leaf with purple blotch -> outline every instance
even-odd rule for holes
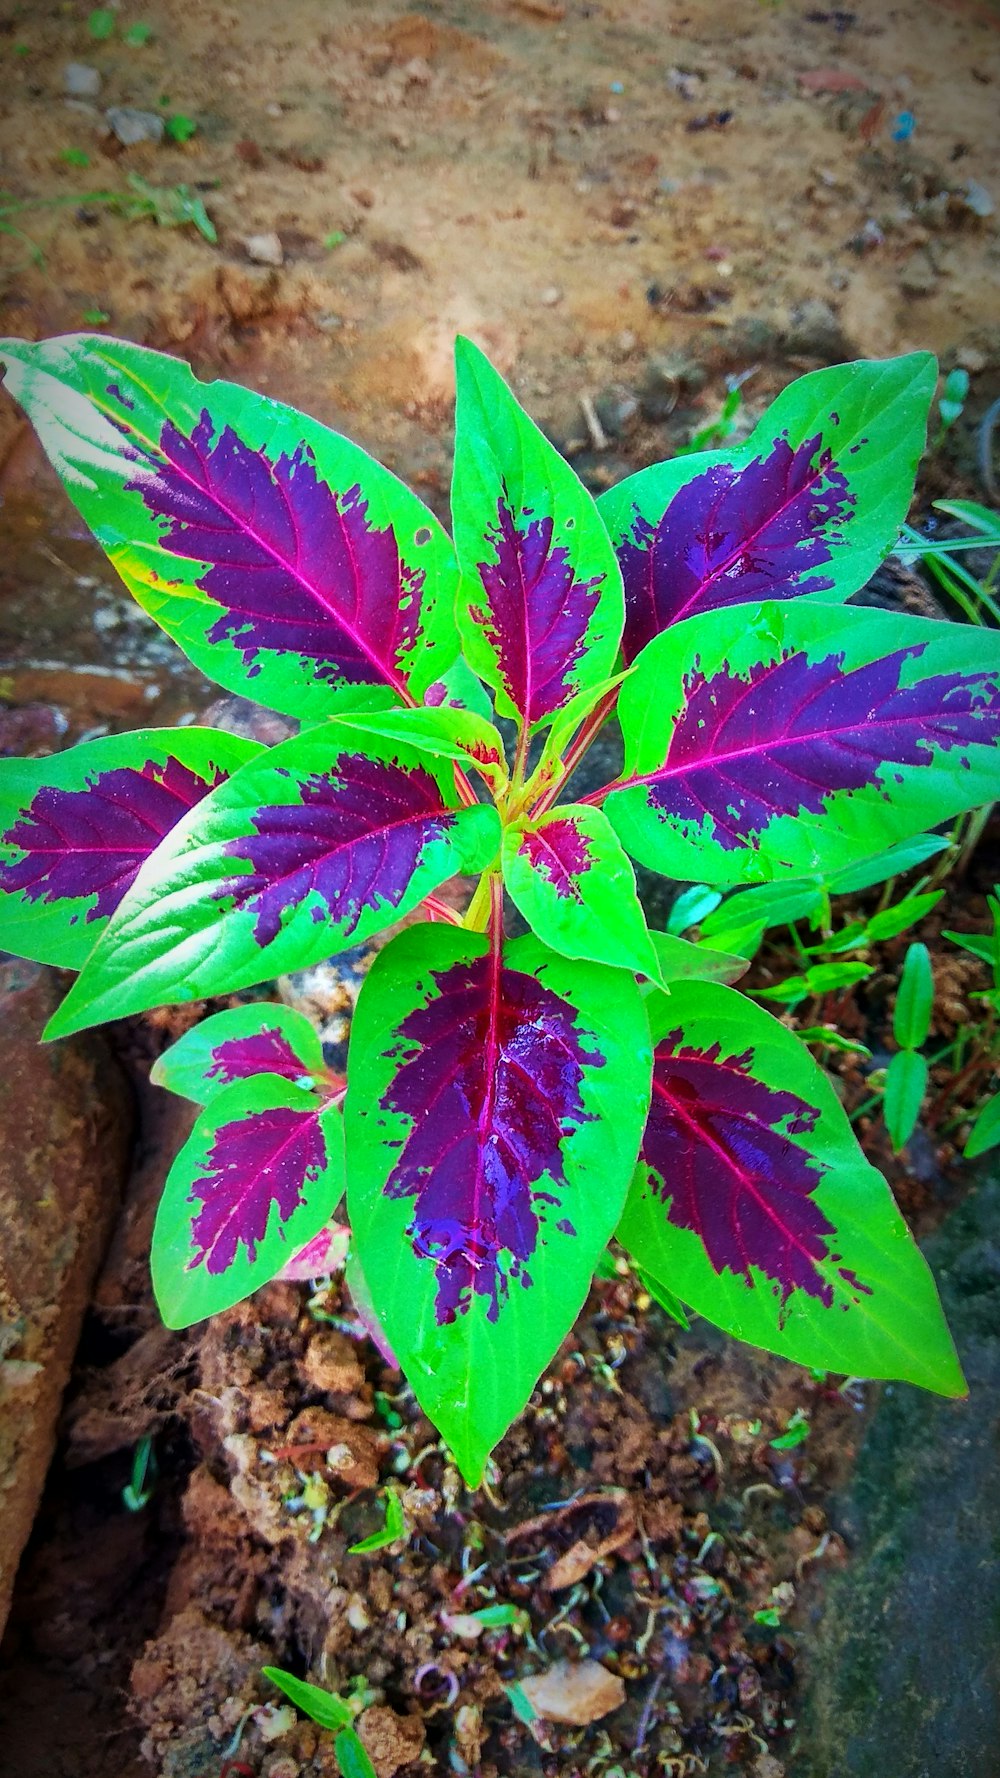
[[[418,926],[401,933],[379,954],[362,988],[351,1031],[351,1088],[346,1103],[348,1214],[361,1264],[385,1331],[422,1406],[442,1432],[470,1486],[479,1482],[488,1453],[518,1412],[583,1303],[595,1266],[620,1213],[649,1102],[649,1032],[637,986],[625,971],[563,959],[529,936],[505,945],[501,959],[481,934],[446,926]]]
[[[459,339],[456,348],[457,390],[455,466],[452,499],[455,539],[461,573],[458,615],[464,650],[471,667],[496,691],[498,713],[524,721],[532,728],[548,720],[584,688],[612,672],[622,631],[623,601],[620,570],[595,504],[569,466],[519,406],[502,378],[470,341]]]
[[[893,614],[801,601],[743,609],[739,625],[723,610],[689,620],[648,644],[622,692],[618,708],[625,744],[625,766],[603,805],[631,856],[675,878],[728,885],[842,870],[890,844],[995,797],[1000,760],[1000,634],[976,631],[974,648],[967,627]]]
[[[153,1287],[161,1314],[168,1327],[185,1327],[240,1301],[274,1277],[329,1221],[344,1190],[342,1113],[339,1106],[277,1076],[263,1075],[231,1084],[205,1107],[171,1168],[156,1219],[152,1250]]]
[[[205,673],[226,687],[300,719],[315,720],[339,708],[420,702],[425,689],[448,669],[459,651],[453,610],[457,575],[451,543],[432,512],[394,476],[348,440],[292,408],[228,382],[201,383],[184,362],[123,341],[79,333],[33,345],[17,339],[0,342],[7,389],[21,402],[71,497],[139,603]]]
[[[360,733],[335,719],[266,751],[228,781],[173,831],[121,904],[79,979],[47,1029],[52,1037],[150,1007],[244,989],[288,970],[300,970],[364,939],[406,914],[449,876],[483,870],[499,849],[500,823],[493,806],[462,806],[451,761],[376,735]]]
[[[145,861],[177,823],[216,786],[263,750],[255,742],[213,730],[192,727],[141,731],[89,740],[47,759],[0,759],[0,945],[17,955],[66,968],[80,969]]]
[[[907,1230],[884,1179],[865,1159],[832,1085],[797,1037],[770,1015],[722,985],[677,983],[668,998],[654,993],[646,1000],[654,1046],[653,1093],[637,1173],[617,1235],[640,1266],[692,1308],[736,1336],[804,1365],[867,1377],[899,1377],[950,1396],[965,1393],[962,1375],[929,1269]]]
[[[302,1283],[344,1272],[349,1252],[350,1232],[348,1225],[331,1218],[316,1235],[283,1264],[276,1277],[284,1282]]]
[[[192,1027],[155,1061],[150,1077],[153,1083],[204,1105],[233,1082],[268,1073],[311,1090],[329,1090],[330,1080],[318,1032],[304,1014],[284,1004],[255,1002],[221,1011]]]
[[[938,373],[934,357],[923,352],[881,362],[859,362],[816,371],[790,384],[771,405],[747,441],[737,449],[685,456],[656,464],[629,477],[599,497],[598,506],[613,541],[623,573],[626,609],[623,654],[630,662],[653,637],[676,622],[716,607],[819,593],[827,603],[846,598],[866,583],[896,540],[909,506]]]
[[[567,803],[534,820],[528,817],[509,826],[504,833],[501,854],[504,883],[513,903],[544,944],[563,955],[621,967],[664,985],[659,963],[636,891],[634,871],[619,839],[601,810]]]
[[[443,707],[421,708],[344,714],[338,719],[353,732],[380,736],[409,743],[436,757],[447,759],[482,776],[489,784],[495,796],[502,793],[509,783],[503,739],[491,721],[470,710]]]

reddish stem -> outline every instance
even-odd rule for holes
[[[615,685],[600,701],[584,722],[563,759],[565,769],[560,779],[544,793],[532,810],[533,816],[537,817],[547,812],[557,800],[562,786],[576,769],[616,704],[620,687]],[[610,785],[577,800],[583,802],[600,802],[608,793]]]
[[[463,922],[460,914],[437,897],[433,895],[427,895],[423,900],[422,907],[426,909],[430,922],[449,923],[461,926]]]

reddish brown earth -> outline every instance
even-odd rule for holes
[[[852,6],[623,0],[499,0],[495,3],[208,5],[153,0],[119,15],[154,27],[143,49],[89,38],[86,4],[23,7],[1,19],[0,179],[24,209],[6,216],[29,240],[1,233],[0,329],[34,336],[83,326],[84,310],[106,311],[108,328],[298,403],[376,450],[443,512],[448,492],[452,334],[476,337],[595,488],[677,448],[720,409],[728,375],[747,373],[741,426],[797,371],[848,356],[931,346],[972,375],[967,413],[923,474],[920,510],[945,491],[981,498],[979,420],[1000,391],[996,226],[974,189],[1000,200],[1000,9],[982,0]],[[303,1721],[268,1742],[261,1665],[273,1660],[366,1700],[361,1724],[379,1771],[674,1775],[724,1771],[783,1778],[823,1575],[848,1555],[828,1519],[831,1492],[849,1471],[870,1391],[836,1387],[695,1327],[675,1330],[627,1275],[596,1283],[585,1315],[501,1448],[491,1489],[468,1496],[397,1374],[361,1339],[337,1284],[319,1296],[281,1285],[187,1336],[162,1331],[149,1295],[146,1260],[155,1197],[188,1116],[144,1084],[172,1021],[147,1020],[115,1033],[138,1094],[142,1131],[125,1209],[92,1297],[49,1489],[22,1569],[0,1669],[0,1763],[22,1778],[222,1778],[226,1768],[277,1778],[335,1773],[330,1740]],[[201,714],[214,692],[125,600],[85,540],[10,403],[1,401],[0,746],[39,755],[93,730]],[[923,929],[881,948],[864,991],[801,1008],[800,1024],[830,1021],[879,1050],[887,1041],[897,967],[911,936],[933,946],[940,1042],[949,1042],[985,978],[938,939],[942,925],[986,929],[985,892],[998,874],[995,831]],[[921,1230],[960,1187],[961,1118],[987,1078],[954,1083],[938,1068],[929,1129],[895,1162],[877,1115],[858,1125]],[[531,1733],[513,1717],[503,1686],[569,1657],[595,1659],[624,1685],[625,1703],[589,1725]],[[84,193],[125,189],[127,175],[200,189],[220,239],[124,219]],[[121,149],[105,133],[105,105],[188,112],[200,125],[190,143]],[[83,1231],[95,1264],[102,1226],[71,1185],[75,1100],[61,1096],[60,1229]],[[364,1558],[345,1551],[380,1522],[379,1490],[395,1477],[403,1492],[409,1542]],[[121,1505],[137,1442],[153,1436],[160,1476],[142,1513]],[[463,1616],[497,1601],[524,1609],[529,1626],[471,1634]],[[63,98],[63,66],[73,60],[100,71],[100,96],[74,109]],[[252,264],[246,237],[278,233],[282,265]],[[849,1108],[868,1092],[855,1062],[833,1061]],[[770,1446],[800,1407],[812,1431],[792,1452]],[[79,1323],[89,1270],[75,1263],[64,1329]],[[757,965],[757,986],[793,967],[776,944]],[[27,1484],[4,1525],[26,1529],[34,1499]],[[896,594],[926,608],[929,592],[911,579]],[[901,111],[916,118],[911,142],[891,137]],[[93,1145],[108,1166],[124,1127]],[[323,1465],[331,1444],[347,1452],[343,1470]],[[580,404],[593,398],[604,444]]]

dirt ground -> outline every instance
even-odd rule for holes
[[[199,373],[247,381],[344,429],[388,462],[444,513],[450,470],[451,339],[459,330],[479,341],[594,488],[677,448],[720,410],[729,377],[743,377],[741,427],[800,369],[928,346],[972,377],[966,413],[923,473],[919,510],[944,491],[984,498],[982,416],[999,393],[1000,7],[991,0],[927,0],[836,9],[783,0],[541,0],[365,6],[344,0],[121,6],[110,38],[90,35],[89,3],[0,7],[0,330],[34,336],[92,325],[189,356]],[[150,1209],[181,1127],[144,1082],[163,1032],[148,1020],[118,1034],[144,1119],[132,1192],[86,1327],[61,1447],[0,1662],[0,1773],[26,1778],[211,1778],[334,1774],[330,1740],[265,1710],[267,1661],[354,1691],[381,1778],[398,1770],[600,1778],[728,1772],[790,1778],[797,1693],[825,1573],[848,1556],[827,1515],[831,1493],[847,1476],[872,1391],[828,1383],[695,1328],[674,1329],[626,1275],[596,1283],[586,1314],[500,1450],[492,1489],[468,1496],[401,1381],[362,1338],[337,1281],[323,1294],[280,1285],[186,1337],[159,1329],[145,1271]],[[201,714],[215,694],[115,587],[7,400],[0,398],[0,742],[4,751],[43,753],[85,733]],[[565,1656],[594,1658],[623,1681],[626,1703],[593,1725],[533,1733],[513,1715],[503,1687]],[[877,1118],[861,1128],[919,1227],[930,1226],[960,1187],[951,1132],[932,1131],[895,1164]],[[127,193],[129,177],[200,196],[218,236],[124,217],[105,195]],[[879,1047],[904,941],[892,941],[864,995],[811,1011]],[[933,944],[942,924],[982,928],[998,850],[991,833],[957,899],[919,933]],[[107,129],[108,106],[194,119],[190,140],[123,146]],[[377,1490],[398,1479],[410,1541],[366,1558],[345,1551],[378,1525]],[[142,1513],[121,1507],[137,1442],[153,1437],[159,1477]],[[952,963],[938,985],[944,1037],[979,978]],[[476,1633],[462,1619],[497,1602],[524,1610],[525,1620]],[[65,67],[78,62],[100,75],[99,92],[67,98]],[[791,1451],[770,1445],[801,1408],[810,1437]],[[333,1477],[310,1452],[346,1446],[354,1468]],[[849,1105],[864,1096],[861,1074],[845,1059],[836,1068]],[[124,41],[135,22],[153,31],[142,45]]]

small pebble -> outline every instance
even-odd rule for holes
[[[249,235],[244,238],[244,245],[248,258],[254,263],[276,267],[282,266],[284,262],[284,253],[281,240],[275,231]]]
[[[537,1714],[549,1721],[582,1725],[598,1720],[618,1708],[625,1701],[625,1689],[621,1678],[593,1659],[578,1661],[561,1660],[542,1673],[521,1680],[521,1687]]]
[[[123,146],[129,147],[145,141],[160,143],[164,135],[164,120],[160,115],[130,107],[111,107],[105,111],[105,118],[112,133]]]
[[[560,303],[563,297],[563,290],[554,284],[543,289],[539,295],[539,304],[546,307],[553,307]]]
[[[96,68],[76,62],[70,62],[64,67],[63,80],[64,90],[68,96],[76,98],[92,98],[98,94],[101,84],[101,74]]]

